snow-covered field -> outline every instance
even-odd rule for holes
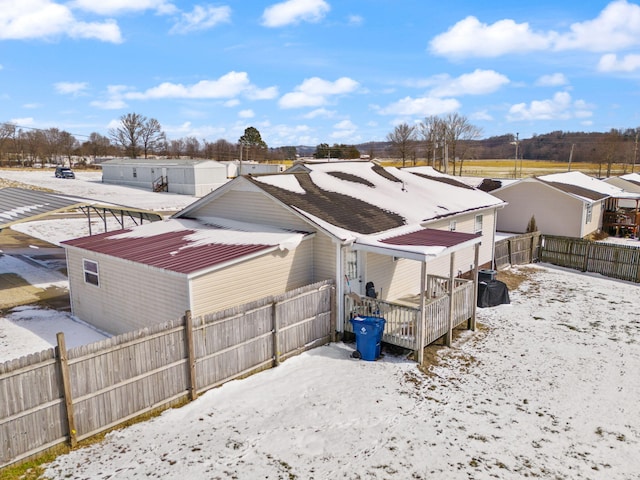
[[[637,285],[543,266],[527,267],[531,279],[511,294],[512,304],[479,310],[480,330],[463,333],[452,348],[439,350],[440,364],[423,373],[406,358],[389,355],[374,363],[351,359],[352,345],[338,343],[316,349],[287,361],[279,367],[214,389],[183,408],[167,411],[155,419],[110,434],[100,443],[59,457],[47,467],[46,475],[53,479],[128,478],[289,479],[480,479],[489,478],[640,479],[640,374],[640,316]]]
[[[412,361],[389,354],[375,363],[350,359],[353,345],[338,343],[322,347],[286,361],[279,367],[215,389],[182,408],[167,411],[155,419],[109,434],[101,443],[63,455],[47,466],[46,475],[52,479],[134,478],[279,479],[486,479],[552,478],[557,479],[640,479],[640,347],[640,286],[544,265],[512,269],[529,275],[530,280],[511,293],[511,304],[478,310],[479,331],[462,333],[452,348],[439,350],[440,363],[423,374]],[[103,338],[96,331],[66,313],[23,307],[0,319],[0,361],[54,345],[58,330],[80,343]],[[83,180],[81,171],[76,181],[62,180],[66,193],[154,210],[180,209],[170,195],[139,191],[150,196],[142,204],[132,197],[139,190],[126,188],[120,193],[94,179]],[[60,277],[28,269],[30,265],[0,254],[0,271],[11,271],[40,286],[59,285]],[[15,227],[51,242],[78,235],[77,224],[59,224],[56,233],[41,221]],[[38,179],[30,172],[12,172],[18,181],[52,187],[53,178]],[[79,189],[107,187],[100,195]]]

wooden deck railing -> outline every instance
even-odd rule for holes
[[[380,300],[350,293],[345,296],[345,314],[344,331],[353,333],[350,319],[356,316],[370,316],[384,318],[386,322],[383,337],[383,342],[414,350],[417,348],[417,340],[418,324],[420,317],[420,307],[418,301],[414,307],[396,302]],[[428,291],[436,296],[428,295],[425,306],[426,318],[426,326],[424,334],[425,345],[429,345],[446,334],[449,329],[450,316],[448,290],[450,278],[434,276],[429,276],[427,283]],[[469,320],[473,314],[474,299],[474,285],[472,281],[456,278],[454,282],[453,305],[454,310],[453,321],[453,328]]]

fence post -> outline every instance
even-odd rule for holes
[[[193,321],[191,311],[187,310],[185,313],[185,336],[188,358],[189,380],[189,397],[191,401],[195,400],[197,397],[197,388],[196,365],[193,332]]]
[[[274,367],[280,365],[280,350],[279,327],[279,321],[277,313],[277,302],[273,302],[272,304],[273,338]]]
[[[56,334],[57,344],[57,359],[61,374],[66,415],[69,434],[69,443],[72,448],[77,445],[77,433],[75,427],[74,413],[70,382],[70,377],[65,339],[63,331]]]
[[[447,332],[445,336],[445,342],[446,346],[450,347],[452,343],[452,334],[454,319],[454,280],[455,258],[455,252],[450,253],[450,265],[449,288],[449,311],[448,328]]]
[[[587,271],[588,266],[588,262],[591,250],[591,243],[588,243],[586,248],[585,255],[583,263],[582,271],[585,272]]]
[[[474,273],[473,271],[474,278],[473,280],[474,284],[472,304],[472,314],[469,320],[468,324],[468,328],[475,332],[476,328],[476,324],[477,304],[478,293],[479,257],[479,251],[480,245],[478,242],[475,246],[474,257]]]

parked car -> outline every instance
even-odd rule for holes
[[[55,177],[58,178],[69,178],[74,179],[75,175],[71,168],[68,167],[58,166],[55,171]]]

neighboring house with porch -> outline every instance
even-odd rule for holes
[[[387,320],[384,340],[414,349],[450,333],[451,326],[471,320],[475,312],[475,280],[479,266],[491,266],[496,213],[505,203],[493,196],[455,181],[453,177],[419,174],[366,162],[335,162],[303,166],[280,174],[237,177],[162,223],[63,242],[67,251],[72,310],[80,318],[113,333],[175,318],[190,309],[194,315],[223,309],[324,280],[333,280],[336,286],[337,332],[350,331],[349,317],[356,313],[383,314]],[[377,299],[364,297],[367,282],[375,284]],[[458,294],[447,296],[451,285]]]
[[[505,201],[508,205],[498,213],[497,228],[500,232],[525,233],[528,225],[533,216],[538,231],[544,234],[583,238],[604,228],[604,213],[615,209],[618,199],[631,197],[628,193],[617,187],[577,171],[567,172],[523,179],[506,185],[490,192],[491,194]]]
[[[197,159],[165,159],[117,158],[100,163],[103,183],[115,184],[149,189],[158,192],[167,192],[201,197],[209,193],[228,181],[226,166],[213,160]]]

